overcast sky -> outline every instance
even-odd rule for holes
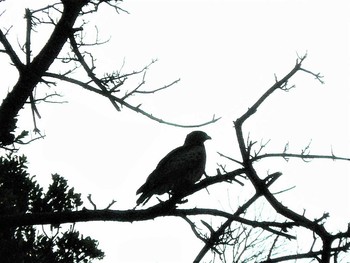
[[[289,92],[276,91],[245,126],[245,134],[260,142],[270,140],[267,150],[273,152],[282,151],[288,141],[292,152],[298,153],[311,141],[311,152],[317,154],[330,154],[332,148],[336,155],[350,156],[349,122],[350,19],[348,13],[350,5],[348,1],[172,1],[129,0],[120,5],[130,13],[117,14],[107,8],[102,8],[86,27],[86,34],[94,38],[94,25],[98,26],[100,39],[111,39],[105,46],[96,51],[98,72],[119,69],[125,60],[124,71],[142,68],[153,59],[159,59],[147,72],[145,89],[155,89],[180,78],[178,84],[158,94],[131,98],[130,102],[162,119],[182,124],[193,124],[208,121],[214,115],[222,118],[219,122],[202,128],[214,139],[207,142],[207,174],[214,175],[218,163],[225,163],[229,169],[236,169],[235,165],[219,158],[218,151],[239,159],[232,121],[239,117],[260,95],[274,83],[274,73],[280,79],[293,68],[298,55],[308,54],[304,67],[324,76],[325,85],[321,84],[311,76],[300,72],[290,81],[297,86]],[[185,137],[191,130],[159,124],[127,109],[117,113],[107,100],[73,86],[61,84],[55,87],[69,103],[38,106],[42,116],[39,127],[47,137],[21,149],[29,156],[31,170],[45,186],[51,173],[58,173],[67,178],[76,191],[92,195],[99,208],[105,208],[112,199],[118,200],[113,209],[128,209],[134,206],[136,199],[135,192],[166,153],[183,143]],[[203,244],[194,237],[187,223],[175,218],[161,218],[150,222],[134,223],[85,223],[77,224],[84,234],[97,238],[106,253],[104,263],[123,262],[191,262]],[[321,216],[323,212],[331,212],[330,229],[344,230],[350,218],[349,163],[326,161],[303,162],[278,160],[257,163],[257,167],[261,173],[281,171],[284,175],[274,187],[276,191],[296,185],[295,189],[281,196],[283,203],[301,213],[305,207],[310,219]],[[220,190],[223,195],[201,193],[190,200],[192,205],[225,206],[223,199],[228,200],[227,188],[234,208],[248,196],[244,188],[234,185]],[[12,38],[25,40],[18,32],[24,28],[24,10],[7,0],[7,18],[2,17],[1,23],[8,25],[13,21]],[[30,113],[27,108],[20,113],[22,128],[32,129]],[[15,76],[2,88],[9,89],[15,80]],[[29,8],[38,8],[29,5],[30,1],[22,1]],[[0,62],[1,67],[8,67],[8,63]]]

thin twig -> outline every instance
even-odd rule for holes
[[[333,155],[321,155],[303,154],[283,153],[267,153],[265,154],[264,154],[252,157],[251,160],[252,161],[254,162],[264,158],[274,158],[278,157],[285,158],[291,158],[310,159],[324,159],[339,160],[350,161],[350,158],[343,157],[339,157],[332,154]]]
[[[197,124],[187,125],[174,123],[166,121],[163,120],[141,109],[140,110],[140,106],[134,106],[109,93],[106,93],[88,84],[78,80],[62,75],[59,74],[46,72],[44,75],[45,76],[54,78],[69,82],[80,86],[88,90],[109,98],[109,99],[119,103],[124,106],[149,118],[157,122],[172,126],[187,128],[191,128],[204,126],[209,124],[214,123],[220,119],[221,119],[221,117],[217,118],[215,116],[210,120],[206,122]]]

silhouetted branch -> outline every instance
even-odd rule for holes
[[[238,164],[243,165],[243,163],[242,162],[237,160],[233,158],[223,154],[219,152],[217,152],[220,156],[225,158],[229,160]]]
[[[252,162],[257,161],[264,158],[278,157],[287,158],[299,158],[304,160],[305,159],[324,159],[339,160],[350,161],[350,158],[336,156],[334,155],[321,155],[303,154],[283,153],[268,153],[260,155],[251,158]]]
[[[1,52],[6,53],[9,57],[19,73],[19,79],[2,103],[0,109],[0,148],[14,143],[15,136],[13,133],[16,128],[17,119],[16,117],[28,99],[31,101],[31,105],[35,131],[39,131],[36,124],[36,116],[41,117],[35,103],[36,101],[33,95],[34,88],[40,83],[53,84],[44,81],[42,78],[54,61],[58,59],[63,63],[72,63],[73,67],[62,74],[55,74],[67,77],[65,80],[76,84],[80,81],[72,81],[69,75],[81,66],[87,74],[89,80],[81,86],[87,89],[93,85],[97,87],[92,91],[100,90],[102,95],[109,99],[116,110],[120,111],[120,107],[124,106],[153,120],[164,124],[187,128],[198,127],[215,122],[219,119],[214,117],[210,120],[204,123],[189,125],[183,125],[169,122],[154,116],[141,108],[141,104],[136,107],[126,102],[126,98],[136,93],[141,94],[153,93],[170,87],[178,82],[177,80],[160,88],[148,91],[138,89],[144,84],[144,80],[135,88],[131,92],[127,92],[124,97],[112,96],[118,92],[128,77],[142,73],[145,75],[148,65],[141,70],[125,74],[118,72],[107,73],[100,79],[95,73],[95,59],[93,55],[87,51],[81,52],[79,48],[83,46],[94,46],[104,44],[98,38],[98,31],[96,27],[96,39],[94,43],[87,44],[83,39],[84,36],[80,35],[80,42],[78,44],[75,37],[79,37],[76,32],[81,32],[86,24],[85,20],[81,20],[81,27],[73,28],[77,18],[86,14],[96,12],[101,4],[105,4],[114,8],[117,12],[124,11],[119,5],[121,1],[117,0],[78,0],[74,1],[66,0],[61,0],[60,3],[48,5],[46,7],[35,10],[26,9],[27,28],[26,33],[26,42],[22,49],[26,55],[26,63],[22,63],[9,42],[6,37],[7,32],[0,31],[0,42],[4,48]],[[34,27],[41,24],[48,24],[53,26],[53,31],[50,36],[45,45],[36,56],[32,59],[31,48],[31,31],[35,30]],[[68,38],[72,49],[64,58],[57,57],[58,56]],[[43,14],[42,18],[39,14]]]
[[[124,106],[149,118],[157,122],[173,126],[188,128],[199,127],[213,123],[219,120],[221,118],[214,118],[211,120],[203,123],[190,125],[186,125],[174,123],[166,121],[163,120],[141,109],[140,106],[134,106],[109,93],[110,92],[105,92],[94,87],[84,82],[71,78],[59,74],[46,72],[44,76],[50,77],[69,82],[77,85],[83,87],[83,88],[109,98],[109,99],[119,103]]]
[[[241,206],[233,213],[231,218],[227,219],[210,237],[205,244],[201,250],[198,254],[193,262],[195,263],[199,263],[203,258],[208,251],[214,247],[220,238],[225,232],[225,231],[231,224],[234,220],[234,217],[236,217],[240,215],[246,211],[258,198],[262,196],[262,193],[258,192],[256,192],[252,197]],[[264,183],[267,189],[275,180],[271,180],[267,182],[265,183],[267,184]],[[289,237],[292,238],[292,236]]]
[[[259,194],[256,194],[252,197],[240,207],[233,213],[231,218],[227,219],[214,233],[213,232],[209,239],[206,240],[205,244],[194,260],[193,262],[195,263],[199,263],[203,258],[207,252],[215,246],[220,238],[224,233],[224,232],[231,224],[234,220],[232,218],[238,216],[246,211],[260,196]]]
[[[90,68],[85,61],[83,56],[82,55],[79,50],[73,34],[69,37],[73,51],[77,57],[78,60],[81,64],[89,77],[102,91],[103,92],[107,94],[109,93],[107,89],[108,88],[104,86],[100,79],[97,78],[93,72],[93,68]],[[117,111],[120,111],[120,107],[116,104],[115,100],[110,99],[111,102]]]
[[[5,146],[13,143],[15,137],[12,133],[16,127],[18,113],[32,93],[34,88],[40,82],[43,75],[49,68],[60,52],[67,39],[71,33],[72,28],[79,13],[84,5],[87,4],[86,0],[70,1],[64,0],[63,2],[64,10],[60,19],[54,29],[49,39],[45,45],[37,55],[33,59],[29,65],[23,66],[19,59],[15,54],[10,44],[7,40],[4,34],[0,30],[0,42],[4,45],[5,49],[19,72],[19,79],[2,103],[0,107],[0,121],[1,125],[0,134],[0,145]]]
[[[332,156],[314,155],[309,155],[309,145],[299,154],[290,154],[286,152],[288,148],[286,145],[284,153],[272,154],[265,154],[259,155],[260,151],[253,156],[251,154],[252,145],[250,142],[246,143],[244,139],[242,128],[244,122],[255,113],[261,104],[277,89],[285,89],[288,81],[295,73],[301,70],[316,77],[320,82],[322,77],[318,74],[315,74],[310,71],[301,68],[301,64],[306,57],[306,55],[297,60],[295,67],[284,77],[279,81],[276,80],[276,83],[261,96],[244,114],[235,121],[235,129],[238,142],[243,161],[243,165],[246,170],[246,174],[253,185],[257,194],[264,197],[277,213],[282,215],[290,220],[303,227],[310,230],[321,238],[323,244],[323,248],[320,254],[323,262],[329,262],[331,257],[331,245],[335,238],[335,236],[326,231],[322,223],[316,220],[311,220],[297,213],[280,203],[276,198],[269,190],[264,181],[269,178],[260,179],[256,171],[253,166],[253,162],[263,158],[272,157],[280,157],[287,158],[291,157],[300,158],[304,160],[316,158],[318,159],[349,160],[348,158],[337,157],[332,154]]]
[[[136,93],[145,94],[155,93],[162,90],[166,89],[176,84],[181,80],[179,79],[178,79],[174,81],[169,84],[163,86],[163,87],[156,89],[148,91],[146,90],[137,90]]]
[[[219,153],[220,156],[240,165],[241,168],[228,172],[220,165],[223,175],[218,168],[216,176],[209,176],[193,185],[184,188],[183,192],[174,194],[167,200],[146,209],[113,210],[109,209],[117,202],[112,200],[104,210],[99,210],[89,194],[88,199],[94,210],[84,209],[80,211],[49,212],[8,215],[0,215],[0,228],[46,224],[58,224],[93,221],[106,221],[127,222],[142,221],[167,216],[180,217],[188,223],[196,237],[205,243],[193,262],[200,262],[210,249],[219,254],[224,251],[223,246],[235,244],[237,247],[235,260],[240,261],[244,251],[255,246],[256,239],[248,240],[256,228],[258,237],[265,232],[272,242],[266,251],[259,251],[251,258],[257,261],[258,256],[264,256],[265,262],[276,262],[306,258],[321,258],[320,261],[327,263],[331,257],[336,258],[339,253],[350,250],[350,226],[346,231],[332,234],[323,225],[329,214],[325,213],[316,219],[309,219],[303,214],[297,213],[283,204],[276,198],[276,194],[284,192],[288,189],[272,193],[269,188],[283,173],[276,172],[263,176],[259,176],[254,166],[256,161],[266,158],[279,157],[286,159],[297,158],[307,161],[313,159],[325,159],[350,161],[350,158],[335,156],[332,151],[331,155],[310,155],[310,144],[303,149],[300,154],[288,153],[288,142],[282,153],[262,153],[267,143],[262,142],[257,147],[257,141],[251,140],[250,136],[244,136],[243,125],[276,90],[289,91],[296,86],[287,83],[298,72],[308,73],[323,84],[322,76],[301,66],[307,55],[298,58],[292,70],[280,80],[275,75],[275,83],[241,116],[234,122],[237,139],[241,156],[241,160]],[[149,67],[156,60],[139,70],[124,74],[120,70],[106,73],[100,78],[95,73],[95,59],[91,52],[81,51],[81,47],[101,44],[98,39],[98,30],[96,41],[91,44],[84,43],[82,34],[79,42],[78,31],[82,32],[85,21],[79,28],[73,28],[77,17],[97,11],[101,4],[111,5],[117,11],[125,11],[118,6],[119,0],[62,0],[62,4],[49,6],[33,11],[27,10],[27,34],[26,43],[23,49],[26,55],[26,64],[22,63],[7,39],[7,32],[0,31],[0,42],[3,46],[2,52],[7,54],[19,73],[19,79],[0,107],[0,146],[5,146],[15,142],[21,143],[27,131],[16,137],[11,133],[16,129],[17,114],[29,98],[32,103],[32,108],[35,124],[35,115],[40,116],[34,104],[57,94],[52,94],[40,99],[34,99],[33,91],[40,82],[49,85],[56,84],[42,79],[47,77],[73,84],[107,98],[118,111],[125,107],[157,122],[179,127],[198,127],[212,123],[220,119],[215,117],[205,123],[190,125],[183,125],[165,121],[142,109],[140,104],[135,106],[126,101],[134,94],[152,94],[170,87],[177,83],[179,79],[158,89],[142,90],[146,81],[146,74]],[[212,185],[224,182],[242,184],[237,177],[248,178],[255,190],[247,200],[233,212],[227,212],[223,209],[195,208],[182,209],[181,206],[189,196]],[[273,258],[280,239],[291,240],[297,238],[289,230],[298,226],[311,231],[315,236],[309,252]],[[43,49],[32,60],[30,35],[33,25],[42,23],[52,24],[55,28]],[[258,199],[264,199],[282,219],[271,221],[245,218],[246,212]],[[62,74],[47,72],[55,58],[70,65]],[[122,87],[131,76],[139,76],[140,83],[122,95]],[[82,67],[89,80],[83,81],[71,77],[73,72]],[[217,228],[201,218],[203,216],[211,216],[219,219],[223,223]],[[57,58],[67,40],[68,38],[72,49],[65,57]],[[60,14],[61,18],[57,22],[50,14],[51,9]],[[46,19],[42,19],[32,14],[42,12],[47,15]],[[192,217],[200,220],[204,230],[199,229]],[[314,251],[318,241],[322,241],[322,249]],[[240,224],[237,228],[233,223]],[[334,246],[336,240],[338,245]]]
[[[8,55],[15,66],[19,71],[23,69],[24,65],[21,61],[9,42],[6,37],[6,34],[3,33],[1,29],[0,30],[0,41],[3,46],[4,46],[5,50],[5,51]]]
[[[177,216],[181,217],[185,216],[204,215],[208,215],[231,218],[232,215],[216,209],[200,209],[196,208],[192,209],[177,209],[174,205],[174,200],[170,199],[147,209],[135,210],[134,209],[128,210],[117,210],[103,209],[101,210],[95,209],[96,205],[95,204],[93,210],[84,209],[80,211],[48,212],[17,215],[0,215],[0,223],[1,227],[23,226],[30,225],[53,224],[58,224],[93,221],[107,221],[126,222],[143,221],[153,219],[157,217],[168,216]],[[116,202],[112,202],[108,205],[114,204]]]
[[[322,83],[320,74],[315,74],[307,70],[301,69],[301,65],[306,55],[297,60],[295,67],[284,77],[279,82],[276,77],[276,83],[269,89],[239,118],[235,122],[235,129],[241,155],[243,161],[238,161],[228,156],[218,153],[223,157],[238,164],[242,165],[245,173],[254,187],[256,191],[255,195],[233,213],[232,217],[227,219],[216,231],[210,231],[210,237],[205,240],[205,244],[202,249],[198,254],[194,262],[200,262],[209,250],[217,247],[233,221],[237,221],[249,225],[254,228],[259,227],[271,233],[275,236],[267,256],[269,260],[265,262],[278,262],[276,261],[269,261],[273,251],[278,238],[282,236],[292,240],[294,236],[285,233],[287,229],[280,228],[279,230],[272,227],[271,222],[266,223],[255,221],[248,222],[237,218],[242,213],[260,197],[264,197],[277,213],[288,219],[290,227],[297,226],[301,226],[310,230],[322,240],[323,245],[323,249],[317,252],[305,253],[301,258],[321,256],[323,262],[328,262],[332,254],[332,243],[335,239],[339,239],[349,238],[350,231],[335,235],[330,234],[323,226],[323,222],[327,217],[327,212],[317,220],[310,220],[304,214],[300,215],[282,204],[276,198],[269,190],[269,186],[277,180],[282,174],[279,172],[271,174],[266,177],[261,179],[254,168],[253,163],[263,158],[273,157],[292,158],[300,158],[304,160],[315,159],[350,160],[349,158],[335,156],[332,151],[332,155],[310,155],[310,144],[304,148],[300,154],[287,153],[288,147],[288,143],[283,153],[271,153],[261,154],[267,143],[261,143],[259,149],[252,154],[253,147],[257,141],[251,141],[248,133],[248,138],[244,139],[242,127],[245,121],[256,112],[260,106],[275,90],[280,89],[287,91],[291,90],[287,86],[288,80],[297,72],[301,70],[316,77]],[[343,248],[335,248],[334,251],[342,251]],[[291,259],[294,259],[292,254]],[[236,216],[235,220],[232,219]],[[277,192],[279,193],[285,190]]]
[[[108,210],[115,202],[114,200],[108,205],[106,209],[98,210],[92,199],[90,194],[88,197],[89,202],[93,205],[94,210],[83,209],[82,211],[49,213],[41,213],[17,215],[0,215],[0,226],[4,227],[15,226],[35,225],[42,224],[57,224],[92,221],[111,221],[128,222],[149,220],[161,216],[179,216],[202,215],[209,215],[232,218],[235,215],[214,209],[202,209],[198,208],[192,209],[176,209],[176,205],[181,201],[181,199],[214,184],[233,179],[240,174],[244,173],[244,169],[239,169],[223,175],[212,176],[204,179],[190,188],[183,192],[181,196],[173,196],[168,200],[146,209],[134,210]]]
[[[283,262],[291,260],[303,259],[312,258],[316,258],[322,255],[323,251],[324,250],[320,250],[316,251],[311,251],[304,253],[300,253],[292,255],[280,256],[281,257],[270,258],[266,260],[261,262],[262,263],[266,263]],[[348,244],[334,248],[331,248],[330,251],[332,253],[347,252],[350,248],[350,243],[348,243]],[[323,262],[325,261],[320,261]]]

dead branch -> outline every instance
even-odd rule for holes
[[[329,156],[324,156],[310,155],[308,146],[298,155],[286,153],[286,147],[284,153],[274,154],[264,154],[259,156],[252,157],[250,154],[251,147],[246,145],[243,134],[242,127],[245,121],[254,114],[262,103],[277,89],[285,88],[288,81],[295,73],[301,70],[316,77],[320,80],[321,78],[320,74],[315,74],[307,70],[301,69],[301,65],[306,56],[306,55],[297,60],[295,67],[284,77],[279,81],[278,81],[260,97],[254,105],[250,108],[240,117],[235,122],[235,129],[238,142],[247,176],[255,188],[257,194],[263,196],[274,209],[278,213],[301,226],[310,230],[321,238],[323,245],[323,249],[321,253],[322,262],[330,262],[332,243],[335,237],[324,228],[323,224],[309,219],[304,216],[297,213],[280,203],[276,198],[269,190],[266,184],[264,183],[265,179],[260,179],[256,171],[253,166],[253,161],[263,158],[270,157],[281,157],[285,158],[292,157],[302,158],[303,160],[308,157],[313,158],[323,158],[334,159],[335,155]],[[348,160],[348,158],[339,158],[342,159]]]
[[[193,262],[195,263],[199,263],[210,249],[215,246],[217,242],[220,238],[225,232],[225,231],[231,224],[234,221],[233,218],[238,216],[245,212],[256,200],[262,196],[262,193],[261,193],[257,191],[252,197],[241,206],[233,213],[231,218],[227,219],[224,224],[223,224],[212,234],[198,254]],[[271,180],[267,182],[265,183],[266,189],[276,180]]]
[[[140,105],[136,106],[134,106],[107,92],[107,93],[100,90],[84,82],[58,74],[54,73],[47,72],[42,75],[49,77],[55,78],[61,80],[72,83],[90,91],[97,93],[110,99],[138,113],[140,113],[145,116],[157,122],[173,126],[187,128],[191,128],[204,126],[215,122],[219,120],[221,118],[214,118],[211,120],[203,123],[190,125],[186,125],[174,123],[166,121],[163,120],[145,111],[140,108]]]
[[[70,35],[69,38],[74,54],[76,55],[78,60],[81,64],[89,77],[105,94],[108,94],[109,93],[107,89],[100,80],[100,79],[97,78],[93,72],[94,66],[91,69],[87,64],[83,56],[80,52],[78,48],[78,46],[75,40],[74,35]],[[111,102],[117,111],[120,111],[120,107],[116,104],[115,100],[110,99]]]
[[[174,81],[169,84],[163,86],[163,87],[152,90],[147,91],[145,90],[138,90],[135,92],[142,94],[148,94],[155,93],[162,90],[166,89],[176,84],[181,80],[179,79],[178,79]]]
[[[23,70],[24,66],[24,65],[21,61],[16,53],[9,42],[6,37],[6,33],[4,34],[0,28],[0,41],[3,46],[4,46],[5,50],[4,52],[6,52],[15,66],[19,71]]]
[[[330,155],[315,155],[307,153],[306,154],[304,153],[298,154],[288,153],[282,152],[284,153],[268,153],[256,156],[251,158],[251,161],[254,162],[264,158],[285,158],[283,159],[290,158],[297,158],[305,160],[306,159],[324,159],[337,160],[350,161],[350,158],[335,156],[334,154]]]
[[[300,154],[296,154],[288,153],[288,143],[282,153],[271,153],[261,154],[267,143],[261,143],[259,148],[252,156],[251,151],[256,142],[251,140],[248,133],[247,139],[244,138],[243,131],[243,123],[254,114],[263,102],[274,92],[279,89],[289,91],[290,89],[287,84],[291,77],[299,71],[303,71],[316,77],[322,83],[322,77],[319,73],[315,74],[308,70],[302,69],[301,65],[306,57],[306,55],[297,60],[293,69],[280,80],[276,79],[276,83],[271,87],[240,117],[234,123],[239,147],[243,161],[238,161],[230,157],[220,154],[222,156],[243,166],[246,175],[254,187],[256,191],[255,195],[241,207],[237,209],[233,215],[238,215],[243,212],[260,197],[263,197],[273,208],[276,212],[289,220],[295,226],[301,226],[311,231],[321,239],[323,244],[323,250],[313,254],[305,254],[305,259],[309,255],[314,257],[321,256],[323,262],[329,262],[332,252],[332,242],[338,237],[327,232],[323,225],[323,220],[327,217],[326,214],[319,220],[310,220],[305,215],[301,215],[297,213],[285,206],[276,199],[275,195],[270,192],[269,186],[279,178],[282,174],[278,172],[267,176],[266,178],[261,179],[254,168],[253,163],[263,158],[274,157],[280,157],[287,159],[292,157],[304,160],[315,159],[350,160],[349,158],[339,157],[335,156],[332,151],[332,155],[310,155],[310,144],[303,149]],[[202,249],[198,254],[194,262],[200,262],[206,253],[212,248],[217,246],[219,241],[233,222],[232,218],[228,218],[215,232],[210,235]],[[275,243],[278,237],[282,236],[282,229],[271,231],[271,224],[263,229],[268,231],[275,235]],[[254,223],[250,222],[251,227],[265,227],[259,222]],[[350,236],[350,230],[342,234],[349,238]],[[273,244],[267,257],[270,258],[272,254]],[[265,262],[276,262],[270,259]],[[293,237],[288,235],[289,239]]]
[[[87,23],[82,20],[82,25],[76,28],[72,28],[77,18],[86,14],[96,12],[101,4],[106,4],[112,7],[117,11],[126,11],[119,7],[120,0],[82,0],[72,1],[62,0],[60,3],[48,5],[45,7],[35,10],[26,10],[27,25],[25,45],[21,45],[21,50],[26,54],[26,64],[22,63],[19,57],[14,50],[7,38],[8,31],[4,32],[0,30],[0,42],[4,48],[0,51],[7,54],[19,73],[19,78],[17,82],[4,100],[0,107],[0,120],[1,124],[0,135],[0,148],[14,143],[15,136],[13,133],[16,128],[17,119],[16,117],[28,99],[30,99],[34,125],[34,130],[38,130],[36,123],[36,117],[40,116],[33,93],[35,88],[40,83],[49,84],[42,79],[48,69],[55,60],[61,60],[62,63],[73,63],[73,68],[67,70],[62,74],[55,74],[67,77],[65,80],[76,84],[80,81],[72,81],[69,75],[81,66],[87,74],[89,80],[80,86],[96,92],[110,100],[112,104],[117,111],[121,110],[122,105],[157,122],[173,126],[190,128],[203,126],[215,122],[219,119],[214,117],[208,121],[203,123],[191,125],[185,125],[169,122],[154,116],[141,108],[141,104],[137,106],[132,105],[126,102],[127,97],[136,94],[141,94],[154,93],[170,87],[180,80],[176,80],[169,84],[157,89],[149,90],[139,90],[144,83],[144,78],[138,87],[134,88],[131,92],[127,92],[124,97],[113,96],[125,82],[128,77],[142,73],[145,76],[148,65],[141,70],[125,74],[120,74],[120,72],[114,72],[103,77],[99,78],[95,73],[95,59],[91,53],[79,51],[81,47],[96,46],[104,43],[106,41],[99,41],[98,31],[96,28],[96,40],[93,44],[84,43],[82,34],[78,44],[75,37],[79,36],[75,32],[82,32],[83,26]],[[54,27],[53,31],[46,44],[36,56],[32,57],[31,50],[31,32],[35,30],[34,27],[41,24],[48,24]],[[68,52],[67,56],[60,58],[58,56],[68,38],[73,52]],[[93,84],[95,88],[89,89]],[[44,15],[42,18],[40,14]]]
[[[1,30],[0,31],[0,41],[3,45],[9,56],[19,72],[19,79],[2,103],[0,107],[0,121],[1,125],[0,134],[0,143],[2,147],[13,143],[15,137],[13,133],[16,128],[17,118],[18,113],[23,107],[26,101],[30,96],[32,94],[33,90],[41,80],[43,73],[47,71],[50,66],[57,57],[70,34],[72,28],[82,8],[87,2],[83,0],[78,1],[62,1],[64,7],[64,11],[60,19],[54,29],[49,39],[45,45],[37,55],[33,59],[29,65],[24,66],[14,51]]]

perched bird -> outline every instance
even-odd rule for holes
[[[137,190],[136,194],[141,194],[136,203],[138,205],[142,203],[144,204],[155,194],[160,195],[166,193],[174,194],[180,192],[188,186],[193,184],[198,181],[205,172],[206,154],[204,144],[205,140],[212,139],[205,132],[199,131],[193,131],[187,135],[183,146],[178,147],[170,152],[160,161],[155,169],[148,177],[145,183]]]

